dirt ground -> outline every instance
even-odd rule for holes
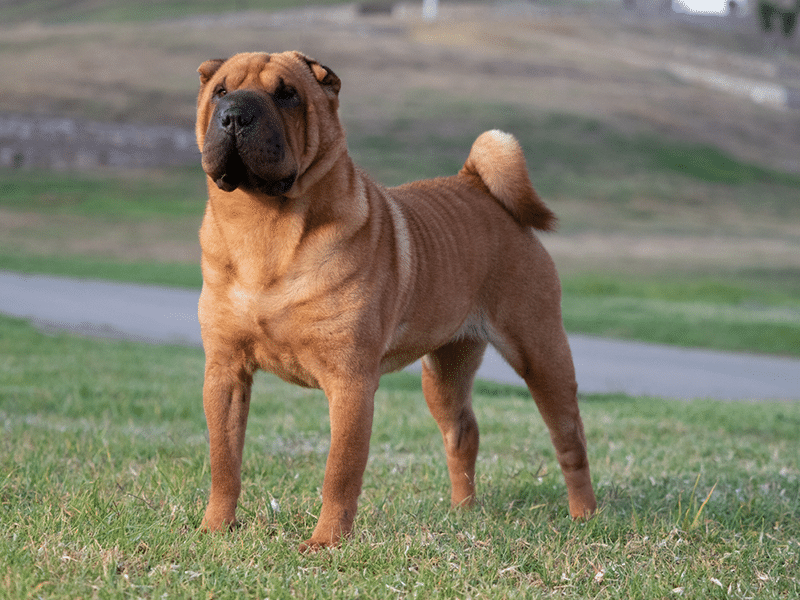
[[[384,117],[412,89],[440,90],[453,96],[598,116],[631,128],[655,129],[678,137],[709,142],[735,152],[740,157],[800,173],[800,113],[780,107],[747,86],[800,87],[800,57],[795,54],[763,51],[761,40],[726,30],[702,27],[664,18],[637,18],[621,11],[553,11],[525,3],[451,5],[434,24],[420,20],[416,5],[396,5],[393,15],[361,15],[355,5],[274,13],[250,13],[190,18],[160,23],[130,24],[43,25],[31,23],[0,29],[0,68],[9,84],[0,97],[0,112],[72,115],[112,121],[135,121],[192,126],[197,81],[194,70],[201,61],[247,49],[282,50],[299,48],[330,66],[344,78],[343,112],[346,119],[367,121]],[[727,78],[741,85],[719,86]]]
[[[161,23],[42,25],[34,22],[0,29],[0,70],[8,83],[0,97],[0,112],[68,115],[99,120],[193,126],[197,82],[196,67],[204,60],[246,50],[300,49],[333,68],[343,80],[342,115],[347,124],[368,132],[371,126],[402,115],[413,129],[414,114],[407,114],[409,93],[428,94],[531,110],[595,118],[623,132],[653,132],[668,138],[718,146],[741,160],[790,172],[800,173],[800,110],[789,108],[780,92],[800,88],[800,55],[769,50],[754,36],[661,18],[643,18],[612,10],[551,10],[527,3],[496,4],[445,6],[439,21],[422,22],[417,5],[396,5],[393,14],[360,14],[356,5],[271,13],[251,13],[189,18]],[[654,241],[619,231],[551,238],[552,250],[566,262],[583,255],[584,264],[627,258],[634,262],[654,260],[643,247],[671,249],[686,239],[663,235]],[[752,233],[748,255],[753,263],[771,261],[800,271],[800,226],[773,218],[766,235]],[[724,239],[695,235],[685,256],[712,264],[739,260],[741,235],[732,233]],[[173,244],[196,244],[193,230],[181,241],[170,240],[163,250],[171,256],[189,256]],[[116,243],[115,253],[130,244],[123,236],[108,234],[90,249]],[[31,236],[30,229],[3,227],[2,235]],[[582,208],[565,205],[567,219]]]

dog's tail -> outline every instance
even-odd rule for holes
[[[497,130],[491,130],[480,135],[474,143],[460,174],[479,178],[491,194],[520,224],[542,230],[550,231],[555,229],[557,220],[555,214],[547,207],[534,190],[529,178],[525,160],[520,144],[513,135]]]

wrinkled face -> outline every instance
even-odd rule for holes
[[[281,196],[289,193],[313,161],[328,137],[342,134],[337,118],[339,80],[331,71],[299,53],[288,52],[280,54],[252,53],[236,55],[228,60],[209,60],[199,67],[201,86],[198,101],[196,133],[204,171],[221,190],[230,192],[238,188],[270,196]],[[332,111],[336,131],[327,134],[330,127],[325,115]]]

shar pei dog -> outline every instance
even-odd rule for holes
[[[198,310],[206,359],[202,399],[210,438],[211,489],[202,525],[208,532],[232,527],[241,487],[241,463],[254,372],[262,368],[298,385],[322,389],[328,399],[331,437],[322,490],[322,507],[315,529],[301,551],[337,545],[352,529],[369,450],[375,393],[382,374],[403,368],[422,356],[422,385],[426,402],[442,434],[454,506],[470,506],[476,499],[475,466],[480,433],[471,404],[471,383],[490,342],[525,381],[546,424],[564,477],[572,517],[585,518],[596,510],[577,395],[574,367],[560,311],[560,284],[553,262],[533,231],[553,229],[555,217],[533,190],[520,146],[513,136],[494,129],[478,136],[459,174],[386,189],[369,178],[350,158],[338,110],[341,81],[332,70],[296,51],[276,54],[245,53],[201,64],[196,130],[209,196],[200,232],[203,284]]]

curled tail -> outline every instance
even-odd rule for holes
[[[529,178],[525,160],[520,144],[513,135],[497,130],[491,130],[480,135],[474,143],[460,175],[478,177],[494,198],[521,224],[541,230],[555,230],[557,220],[555,214],[547,207],[534,190]]]

